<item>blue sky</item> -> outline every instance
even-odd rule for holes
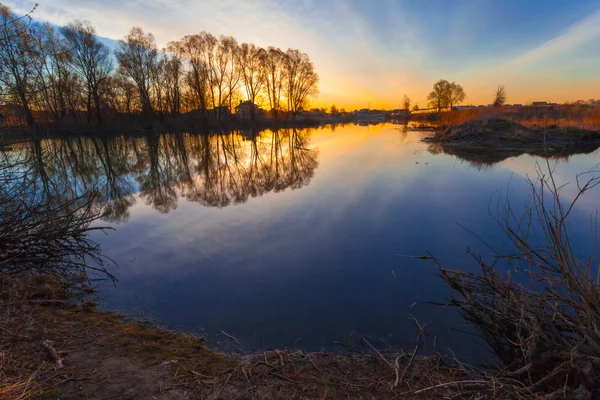
[[[553,0],[446,0],[208,0],[41,0],[35,17],[60,25],[77,18],[90,20],[103,37],[121,39],[133,25],[137,25],[154,34],[160,46],[185,35],[205,30],[217,35],[233,35],[241,42],[253,42],[259,45],[298,48],[311,56],[321,77],[321,93],[314,105],[336,105],[350,108],[366,106],[370,100],[373,107],[396,107],[405,93],[422,106],[433,83],[442,78],[461,83],[468,95],[466,103],[488,104],[498,83],[506,86],[509,102],[522,103],[538,100],[561,102],[600,97],[600,0],[557,1]],[[34,3],[27,0],[11,0],[4,3],[17,11],[24,11]]]

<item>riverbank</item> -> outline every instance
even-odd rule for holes
[[[11,278],[1,277],[2,300],[0,304],[2,339],[0,399],[58,398],[63,399],[149,399],[349,399],[369,398],[383,399],[402,398],[406,399],[453,398],[527,398],[527,392],[497,377],[493,371],[482,372],[438,356],[428,357],[419,356],[416,349],[392,354],[379,352],[368,342],[363,343],[368,351],[353,354],[305,353],[298,351],[278,351],[247,355],[219,354],[208,349],[203,339],[193,335],[160,329],[146,321],[132,320],[116,313],[95,311],[95,304],[75,299],[71,288],[56,278],[46,277]],[[227,340],[236,340],[232,335]]]
[[[24,125],[16,126],[0,126],[0,137],[8,138],[15,137],[27,138],[48,137],[58,137],[80,135],[103,135],[107,136],[118,135],[125,133],[171,132],[182,131],[194,133],[205,133],[237,130],[241,131],[256,132],[266,129],[289,129],[294,128],[299,129],[326,126],[332,123],[331,121],[307,120],[279,120],[251,121],[243,120],[219,121],[196,118],[189,118],[183,117],[161,121],[144,122],[136,119],[128,118],[123,119],[119,118],[106,122],[100,127],[94,124],[39,124],[34,127],[28,127]],[[347,121],[335,121],[334,124],[347,123]]]
[[[131,116],[120,116],[107,120],[99,127],[94,122],[66,123],[61,124],[51,123],[39,123],[34,127],[29,127],[23,123],[15,125],[0,125],[0,137],[4,140],[17,137],[22,138],[57,137],[74,136],[78,135],[109,136],[120,135],[124,133],[137,134],[135,133],[162,132],[217,133],[228,131],[241,131],[251,135],[263,130],[323,128],[329,126],[335,127],[349,124],[368,125],[397,121],[388,118],[384,120],[349,115],[345,116],[336,116],[326,115],[321,118],[305,118],[293,119],[289,118],[275,119],[262,119],[254,121],[242,119],[228,119],[220,121],[213,118],[206,118],[195,115],[182,115],[176,118],[156,119],[145,121]]]

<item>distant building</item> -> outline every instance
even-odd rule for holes
[[[255,104],[250,101],[243,101],[239,105],[235,107],[235,114],[238,119],[244,119],[248,120],[252,118],[252,115],[258,116],[259,112],[259,107]]]
[[[545,106],[549,104],[545,101],[534,101],[533,103],[532,101],[532,106],[537,107],[541,106]]]

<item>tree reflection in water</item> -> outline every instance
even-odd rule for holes
[[[209,207],[222,207],[244,203],[251,197],[257,197],[269,192],[279,192],[288,188],[297,189],[307,185],[311,180],[318,165],[318,150],[310,148],[311,130],[282,129],[277,131],[234,131],[226,133],[201,135],[186,133],[149,134],[145,136],[81,137],[37,140],[13,147],[15,152],[30,152],[35,157],[28,157],[39,181],[40,196],[73,198],[92,189],[98,190],[100,194],[94,208],[104,214],[104,219],[113,222],[126,221],[129,217],[129,211],[136,201],[136,193],[148,205],[162,213],[177,209],[179,197]]]

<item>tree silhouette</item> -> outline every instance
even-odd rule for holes
[[[494,102],[493,100],[494,107],[502,107],[506,102],[506,93],[505,86],[503,85],[499,85],[496,89],[494,96]]]
[[[33,22],[28,18],[15,16],[8,7],[1,5],[0,10],[0,91],[4,101],[19,105],[27,124],[33,126],[38,122],[52,122],[63,127],[83,123],[102,125],[107,121],[135,121],[138,116],[144,116],[143,122],[150,121],[157,114],[161,121],[187,113],[200,115],[204,124],[207,119],[223,121],[230,116],[238,102],[244,101],[268,107],[273,118],[278,118],[284,110],[293,118],[301,111],[308,109],[310,99],[318,94],[319,77],[308,54],[295,49],[262,48],[250,43],[239,44],[233,36],[216,37],[207,32],[190,35],[169,43],[165,49],[158,49],[152,34],[134,26],[121,42],[113,57],[109,49],[97,38],[95,29],[90,22],[76,20],[59,29]],[[251,106],[251,118],[255,119],[256,108]],[[113,68],[113,60],[117,61],[117,68]]]
[[[96,32],[92,25],[87,21],[82,21],[76,20],[61,29],[62,34],[69,43],[71,50],[71,62],[75,70],[82,76],[85,81],[86,94],[87,98],[86,104],[87,108],[88,121],[91,121],[92,111],[94,107],[97,123],[99,125],[103,125],[103,119],[101,109],[101,96],[100,89],[102,84],[109,76],[113,69],[113,64],[110,55],[109,49],[98,40],[95,36]]]
[[[450,83],[447,81],[442,79],[434,84],[432,92],[430,92],[427,99],[430,108],[435,108],[439,112],[444,108],[448,108],[449,101]]]

